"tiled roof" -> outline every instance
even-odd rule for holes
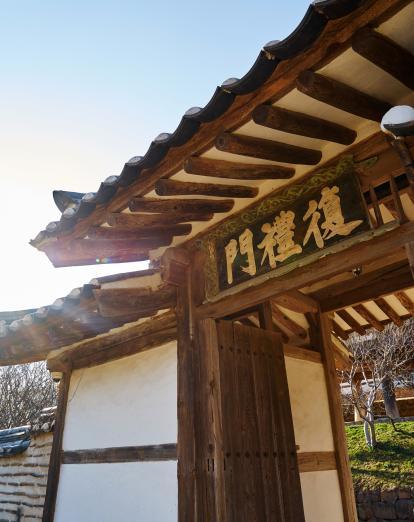
[[[197,133],[201,125],[217,119],[226,113],[237,97],[251,93],[260,87],[269,79],[281,62],[291,59],[307,50],[318,38],[330,20],[334,20],[348,15],[369,0],[315,0],[310,6],[298,27],[284,40],[270,42],[264,46],[250,70],[241,78],[230,78],[217,88],[210,100],[203,108],[197,107],[190,108],[182,117],[175,131],[171,133],[161,133],[151,142],[145,155],[134,157],[127,161],[119,175],[111,175],[104,180],[95,192],[83,193],[60,191],[55,191],[53,195],[58,208],[63,212],[59,221],[52,222],[30,243],[37,248],[46,240],[70,232],[76,224],[91,214],[99,205],[107,205],[112,199],[119,189],[127,187],[139,178],[143,170],[156,167],[165,157],[170,149],[184,145]]]

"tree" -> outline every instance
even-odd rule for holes
[[[4,429],[21,426],[33,423],[38,417],[43,408],[56,405],[56,387],[44,362],[37,362],[29,364],[0,367],[0,429]]]
[[[364,337],[354,334],[345,342],[352,356],[351,368],[342,372],[342,382],[350,388],[349,399],[358,412],[364,423],[364,429],[366,441],[369,447],[373,448],[376,444],[375,427],[375,419],[373,408],[375,399],[380,389],[384,389],[388,401],[393,394],[396,384],[402,385],[412,381],[412,364],[414,360],[414,319],[409,319],[400,328],[391,323],[381,332],[370,330]]]

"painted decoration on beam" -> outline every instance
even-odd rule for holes
[[[292,184],[282,189],[228,221],[219,225],[204,238],[198,241],[198,246],[207,252],[206,281],[207,298],[212,297],[235,286],[271,272],[276,276],[304,264],[306,259],[313,260],[326,254],[329,248],[337,243],[371,228],[370,222],[362,196],[352,157],[345,157],[334,167],[319,171],[301,183]]]

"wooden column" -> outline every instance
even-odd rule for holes
[[[336,373],[335,364],[331,342],[331,326],[332,318],[326,313],[322,313],[319,309],[318,319],[321,337],[320,348],[322,360],[324,368],[329,404],[333,438],[335,446],[335,452],[338,476],[341,490],[344,520],[346,522],[357,522],[357,516],[354,492],[348,454],[340,394],[339,384]]]
[[[193,296],[193,275],[191,271],[191,266],[196,266],[189,253],[180,249],[169,249],[164,255],[162,263],[163,267],[163,281],[177,286],[177,303],[176,307],[177,323],[177,406],[178,428],[177,453],[178,495],[178,522],[194,522],[196,518],[196,488],[194,400],[195,379],[194,342],[194,333],[192,308]]]
[[[54,518],[56,500],[57,496],[62,456],[62,445],[65,420],[71,374],[71,370],[67,369],[63,374],[59,384],[57,410],[55,423],[48,475],[43,515],[42,522],[53,522]]]

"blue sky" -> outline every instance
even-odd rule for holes
[[[298,25],[310,3],[304,0],[247,2],[237,1],[199,3],[184,1],[171,2],[109,1],[3,1],[0,20],[1,80],[0,114],[0,170],[2,195],[0,209],[2,232],[0,310],[27,308],[49,303],[95,276],[138,268],[136,264],[54,269],[45,256],[29,246],[28,241],[49,222],[60,217],[52,199],[52,189],[94,191],[106,176],[120,173],[123,163],[131,157],[145,153],[152,138],[161,132],[174,131],[184,111],[192,106],[203,106],[210,98],[216,86],[229,77],[240,77],[249,69],[263,45],[270,40],[283,39]]]

